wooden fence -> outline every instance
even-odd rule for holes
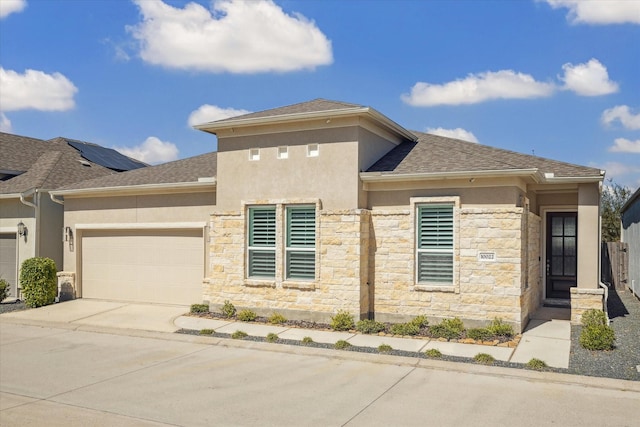
[[[603,242],[601,249],[601,281],[610,284],[610,287],[617,290],[625,290],[628,285],[628,247],[627,243],[619,242]]]

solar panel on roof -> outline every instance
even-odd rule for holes
[[[91,144],[84,143],[79,141],[67,141],[67,143],[79,151],[84,158],[92,162],[116,171],[126,171],[140,168],[148,166],[145,163],[132,159],[124,155],[113,149]]]

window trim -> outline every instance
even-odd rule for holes
[[[304,282],[316,280],[317,262],[316,258],[317,238],[317,209],[315,205],[309,205],[291,204],[284,206],[285,221],[284,234],[284,243],[283,256],[284,266],[283,273],[285,281],[300,281]],[[313,211],[313,247],[307,246],[291,246],[290,241],[292,233],[291,224],[291,217],[290,213],[294,210],[309,210]],[[290,253],[313,253],[313,277],[292,277],[290,270]]]
[[[411,213],[414,230],[413,236],[414,242],[414,252],[411,258],[412,265],[413,283],[412,289],[416,291],[432,291],[458,293],[460,292],[459,279],[459,263],[458,261],[460,248],[459,241],[460,201],[460,196],[445,196],[443,197],[420,197],[410,198]],[[452,281],[447,283],[435,282],[421,282],[418,280],[419,238],[419,207],[427,205],[446,205],[452,207],[453,220],[452,227],[453,234],[452,239]]]
[[[246,279],[265,279],[270,280],[275,279],[277,272],[277,207],[274,205],[263,205],[261,206],[248,206],[247,211],[247,229],[246,233],[247,238],[246,253]],[[273,211],[273,245],[252,245],[252,236],[255,232],[253,227],[254,221],[253,213],[259,211]],[[252,265],[251,260],[254,252],[273,252],[273,276],[269,275],[256,275],[252,274]]]

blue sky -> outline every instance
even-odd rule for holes
[[[613,181],[636,189],[640,182],[640,0],[401,1],[279,0],[274,1],[90,0],[0,0],[0,130],[45,139],[61,136],[98,143],[153,164],[216,150],[216,137],[191,129],[194,124],[319,98],[369,105],[408,129],[438,133],[511,150],[604,169]]]

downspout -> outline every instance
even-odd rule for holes
[[[24,198],[35,193],[36,193],[36,188],[31,188],[33,189],[28,190],[23,193],[20,193],[20,200],[23,204],[31,207],[35,209],[37,207],[35,203],[28,201]],[[34,196],[34,200],[35,202],[35,198]]]
[[[601,281],[602,275],[601,271],[602,267],[602,227],[601,206],[601,202],[598,207],[599,211],[599,234],[598,257],[598,283],[599,287],[603,288],[604,292],[603,310],[606,316],[607,324],[608,325],[610,324],[610,320],[608,314],[608,309],[607,307],[608,303],[609,289],[608,285]],[[599,184],[599,187],[600,199],[602,195],[602,180]]]

